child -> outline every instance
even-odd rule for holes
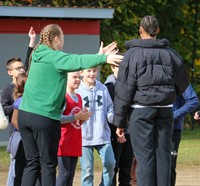
[[[199,105],[199,101],[198,97],[191,84],[189,84],[189,85],[186,89],[182,94],[183,95],[176,96],[176,99],[174,103],[173,104],[173,115],[174,119],[173,124],[173,132],[171,150],[171,182],[170,186],[175,186],[176,180],[176,169],[177,161],[179,146],[181,139],[182,132],[184,125],[184,120],[185,116],[195,110]]]
[[[108,125],[107,120],[112,124],[113,118],[113,103],[109,94],[108,90],[105,85],[100,82],[96,80],[98,69],[97,71],[97,66],[89,69],[83,70],[81,74],[84,77],[77,91],[81,96],[83,100],[83,106],[92,112],[92,115],[89,120],[85,122],[82,126],[82,157],[80,158],[81,164],[82,173],[81,184],[83,186],[88,186],[93,185],[94,171],[94,159],[93,155],[94,149],[96,149],[101,158],[103,169],[102,177],[100,185],[108,186],[112,183],[112,179],[114,174],[115,160],[113,151],[112,146],[110,140],[110,129]]]
[[[15,88],[16,82],[17,77],[21,74],[24,74],[25,72],[24,66],[20,58],[16,57],[18,58],[13,58],[7,61],[6,66],[8,74],[12,77],[12,82],[5,87],[2,93],[1,103],[5,113],[8,117],[9,118],[9,122],[11,122],[12,114],[13,114],[14,104],[13,92]],[[21,185],[21,180],[24,163],[23,159],[24,155],[24,151],[22,143],[20,142],[18,146],[16,146],[16,150],[17,150],[15,157],[16,162],[14,168],[15,168],[14,175],[13,174],[9,172],[7,185],[11,186],[12,184],[16,185],[14,186]],[[28,67],[27,61],[28,61],[30,54],[33,49],[33,48],[35,41],[36,35],[33,29],[33,27],[31,27],[29,31],[28,35],[30,38],[29,46],[27,52],[26,61],[24,65]],[[10,137],[13,132],[13,128],[15,132],[15,130],[13,127],[13,125],[9,125],[9,129]],[[11,165],[9,166],[12,166],[13,159],[11,156]],[[10,147],[7,147],[7,149],[10,153]],[[9,139],[12,140],[12,138]]]
[[[80,72],[72,72],[68,74],[67,92],[66,97],[66,107],[61,118],[61,138],[59,143],[58,152],[58,174],[56,182],[56,186],[72,186],[73,184],[73,180],[78,159],[79,158],[77,157],[82,155],[82,141],[81,128],[81,124],[88,119],[91,115],[91,113],[87,111],[87,109],[82,110],[82,100],[79,94],[76,94],[75,91],[79,86],[80,84]]]
[[[55,186],[56,180],[57,154],[60,136],[60,119],[65,100],[67,77],[66,78],[67,73],[87,68],[107,62],[107,63],[114,64],[120,63],[123,57],[115,54],[115,53],[110,54],[116,45],[115,43],[108,45],[110,47],[105,48],[101,47],[104,54],[83,55],[69,54],[61,51],[64,45],[64,35],[60,26],[56,24],[51,24],[44,27],[41,32],[39,43],[35,48],[31,56],[31,61],[29,73],[29,77],[26,83],[22,102],[20,105],[18,121],[20,133],[22,138],[27,161],[27,164],[24,170],[22,182],[22,186],[33,186],[36,180],[38,174],[41,170],[42,181],[42,185]]]
[[[16,79],[16,82],[13,94],[14,100],[15,98],[14,105],[13,103],[14,108],[12,116],[11,123],[13,126],[14,127],[13,132],[10,138],[9,144],[9,148],[11,156],[11,161],[9,169],[8,177],[7,186],[12,186],[21,185],[21,182],[23,174],[24,169],[26,164],[26,160],[24,151],[23,144],[21,140],[21,136],[19,131],[18,128],[18,111],[20,103],[21,103],[22,97],[24,90],[25,83],[27,79],[27,77],[26,73],[20,73]],[[39,186],[40,186],[40,175],[38,175],[38,179],[39,178],[36,185]]]
[[[17,57],[15,58],[13,58],[7,61],[6,66],[8,75],[12,77],[12,82],[6,86],[3,90],[1,100],[2,105],[5,115],[8,116],[9,120],[10,123],[11,121],[13,110],[13,104],[14,102],[13,93],[16,82],[16,79],[18,75],[25,72],[24,67],[24,66],[21,59]],[[13,126],[11,125],[9,125],[9,135],[11,135],[13,131]]]
[[[27,52],[26,60],[24,66],[21,59],[17,57],[15,58],[13,58],[7,61],[6,66],[8,75],[11,76],[12,80],[12,82],[6,86],[3,90],[1,98],[1,102],[5,115],[8,116],[9,120],[10,123],[11,121],[13,110],[13,102],[14,104],[13,93],[17,76],[21,73],[24,73],[26,68],[27,70],[28,68],[29,63],[28,65],[29,58],[34,46],[36,35],[32,26],[29,31],[28,35],[30,39],[29,46]],[[9,125],[9,134],[11,135],[13,131],[13,126],[11,125]]]
[[[27,79],[27,75],[24,73],[20,73],[16,79],[14,91],[14,93],[13,93],[15,101],[13,105],[14,109],[12,116],[11,122],[14,128],[13,129],[12,135],[11,135],[8,148],[10,152],[11,156],[11,160],[9,170],[7,184],[7,186],[16,186],[16,185],[20,186],[21,184],[22,177],[24,168],[26,164],[26,162],[23,145],[21,139],[20,133],[19,133],[17,121],[18,111],[19,106],[21,102],[23,92],[25,83]]]
[[[120,137],[119,138],[116,134],[116,126],[112,125],[114,124],[109,124],[111,131],[111,141],[113,149],[115,155],[116,163],[115,172],[113,180],[111,186],[116,186],[117,184],[117,172],[118,174],[118,181],[119,185],[121,185],[125,186],[130,185],[131,178],[130,176],[133,153],[131,145],[129,129],[128,128],[128,121],[127,123],[126,133],[124,136]],[[114,90],[119,67],[117,66],[111,65],[111,69],[113,73],[109,76],[107,78],[104,84],[107,86],[109,92],[113,102],[114,100]]]

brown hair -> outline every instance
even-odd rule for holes
[[[9,59],[6,63],[6,66],[7,70],[11,70],[11,65],[16,62],[22,62],[21,58],[17,57]]]
[[[149,15],[145,16],[144,19],[143,17],[140,23],[140,27],[141,27],[152,37],[156,36],[158,33],[159,25],[158,21],[155,16],[147,16]]]
[[[24,91],[24,87],[27,79],[27,74],[25,73],[21,73],[21,75],[20,73],[16,79],[16,83],[13,94],[14,99],[16,99],[22,96]]]

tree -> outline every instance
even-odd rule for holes
[[[200,84],[200,62],[195,64],[194,69],[196,70],[192,73],[193,64],[193,60],[200,61],[200,51],[199,46],[200,34],[200,29],[198,26],[200,22],[198,12],[200,6],[198,2],[199,0],[140,0],[132,0],[85,0],[77,1],[79,0],[10,0],[5,0],[1,3],[24,4],[40,5],[44,6],[47,5],[63,7],[63,6],[74,7],[88,7],[109,8],[111,7],[115,9],[114,15],[113,19],[101,20],[101,40],[106,44],[107,44],[113,41],[117,41],[119,50],[123,53],[125,51],[124,42],[133,38],[138,38],[138,30],[140,19],[146,15],[154,15],[157,17],[160,24],[161,31],[158,37],[162,37],[167,38],[170,42],[170,46],[178,51],[183,58],[187,66],[190,77],[193,76],[194,84],[196,83]],[[107,76],[110,72],[110,67],[106,64],[101,71],[101,80],[104,81]],[[194,43],[196,43],[195,51],[193,50]],[[200,88],[199,90],[196,92],[200,92]]]
[[[199,29],[195,31],[198,33],[195,38],[194,37],[194,30],[193,30],[195,22],[194,18],[196,13],[195,9],[196,3],[192,0],[167,0],[163,1],[159,0],[151,0],[145,1],[139,0],[135,2],[128,0],[126,0],[120,3],[114,3],[112,4],[115,9],[114,18],[110,20],[103,20],[101,23],[101,39],[107,42],[112,42],[110,41],[117,40],[121,52],[125,51],[124,46],[124,41],[134,38],[138,37],[138,28],[140,20],[144,15],[154,15],[157,17],[160,24],[161,31],[158,37],[163,38],[161,37],[167,38],[170,42],[170,46],[176,49],[183,58],[188,68],[188,72],[191,77],[192,59],[192,55],[193,43],[194,39],[199,40]],[[195,71],[194,80],[196,83],[199,75],[199,66],[197,71]],[[109,69],[104,68],[106,72],[102,73],[102,77],[103,81],[108,70]],[[196,46],[197,54],[196,59],[200,58],[199,57],[199,46]],[[197,20],[199,25],[199,17]]]

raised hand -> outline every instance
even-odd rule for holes
[[[117,48],[117,43],[115,42],[113,42],[108,45],[104,47],[103,48],[103,43],[101,40],[100,49],[99,47],[99,52],[97,53],[102,54],[107,54],[105,55],[112,54],[114,53],[115,55],[118,51],[119,50],[115,48]]]
[[[32,47],[33,48],[35,44],[36,34],[33,28],[34,27],[30,27],[28,35],[30,38],[29,47]]]

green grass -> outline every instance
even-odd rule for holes
[[[183,131],[182,136],[181,143],[180,143],[178,159],[178,164],[183,164],[200,165],[200,128],[192,130],[188,129]],[[9,164],[9,155],[6,151],[6,147],[0,147],[0,171],[4,170],[8,170]],[[95,169],[101,169],[101,161],[96,151],[95,151],[94,155],[95,159]],[[77,169],[81,170],[80,169],[80,162],[78,162]]]
[[[187,164],[200,165],[200,130],[199,128],[194,130],[188,129],[183,131],[182,136],[181,142],[179,147],[178,162],[180,164]]]
[[[7,147],[0,147],[0,171],[8,170],[9,165],[10,161],[10,155],[7,153],[6,148]],[[94,164],[95,169],[101,169],[102,165],[101,167],[101,160],[99,156],[95,150],[94,154],[95,160],[95,166]],[[78,161],[77,168],[78,170],[82,169],[80,167],[80,161]]]
[[[0,171],[5,170],[7,170],[8,169],[10,160],[8,159],[10,159],[10,155],[9,154],[6,150],[6,147],[0,147]]]

